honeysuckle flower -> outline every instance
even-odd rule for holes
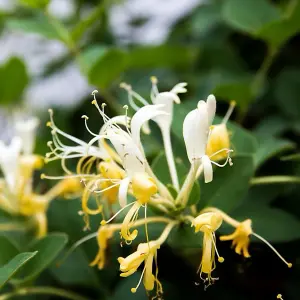
[[[136,251],[125,258],[121,257],[117,258],[120,265],[121,277],[127,277],[131,275],[136,272],[140,265],[144,262],[144,266],[140,280],[135,288],[131,288],[131,292],[135,293],[140,284],[142,279],[146,290],[149,291],[153,290],[156,282],[157,284],[157,292],[161,294],[162,292],[162,287],[157,277],[158,269],[156,271],[155,275],[153,275],[153,260],[157,265],[157,251],[163,243],[164,243],[173,227],[176,225],[176,222],[170,222],[165,228],[163,232],[160,237],[156,240],[150,241],[146,243],[140,243]]]
[[[250,218],[239,224],[234,232],[235,233],[233,233],[229,235],[219,237],[221,241],[227,241],[232,240],[232,246],[235,247],[235,252],[240,255],[242,255],[246,258],[249,258],[250,256],[248,249],[250,241],[250,236],[252,232],[251,222]]]
[[[90,264],[90,266],[98,266],[99,269],[102,269],[104,267],[106,260],[106,251],[108,246],[108,242],[113,236],[114,232],[118,231],[122,228],[123,224],[106,224],[108,225],[103,225],[99,227],[99,229],[97,233],[97,241],[99,249],[97,254],[95,258]],[[168,224],[174,222],[171,219],[163,217],[150,217],[146,219],[140,219],[135,222],[134,226],[137,227],[143,225],[147,222],[148,223],[164,223]],[[91,238],[95,237],[92,233]]]
[[[20,137],[14,137],[11,142],[10,145],[5,145],[1,140],[0,143],[0,166],[4,175],[4,177],[9,188],[12,193],[13,193],[17,192],[16,187],[17,182],[16,182],[19,170],[19,157],[21,152],[22,146],[22,141]]]
[[[201,262],[197,272],[200,273],[200,277],[204,282],[208,282],[207,287],[213,283],[215,279],[211,275],[216,266],[215,261],[215,252],[218,257],[218,261],[222,263],[225,259],[219,255],[216,246],[216,242],[215,231],[221,226],[222,222],[222,216],[217,213],[210,212],[201,214],[192,221],[192,226],[194,226],[196,233],[200,231],[203,232],[203,252]],[[202,278],[202,274],[206,274],[206,278]]]
[[[211,159],[211,160],[216,161],[224,159],[226,159],[228,155],[227,153],[227,149],[230,149],[230,138],[228,130],[226,125],[231,115],[236,104],[234,101],[231,101],[230,106],[225,116],[220,124],[215,125],[211,126],[209,137],[207,142],[206,153]],[[220,150],[224,150],[222,151],[220,153]]]
[[[24,216],[33,217],[35,220],[37,225],[36,236],[39,237],[46,235],[47,231],[47,218],[46,213],[49,206],[50,202],[59,196],[65,196],[69,194],[78,194],[81,190],[81,184],[77,179],[69,178],[61,181],[48,191],[44,194],[39,194],[31,193],[23,195],[20,199],[19,209],[19,213]]]
[[[152,120],[156,122],[160,128],[162,134],[166,156],[169,168],[171,178],[173,185],[178,192],[179,188],[179,184],[178,177],[174,160],[170,136],[170,130],[173,118],[173,103],[180,104],[180,99],[178,96],[179,93],[184,93],[187,91],[185,87],[186,87],[187,83],[180,83],[174,86],[170,91],[166,92],[159,92],[157,86],[157,81],[156,77],[151,77],[152,84],[151,95],[150,95],[152,103],[158,105],[160,104],[164,106],[160,109],[166,113],[152,118]],[[131,86],[123,83],[121,87],[125,88],[128,92],[129,102],[132,107],[137,111],[141,108],[135,104],[134,99],[138,100],[142,105],[146,106],[150,104],[142,97],[139,94],[132,90]],[[146,130],[145,130],[149,135],[150,131],[148,123],[144,123]]]
[[[252,223],[251,219],[247,219],[242,222],[240,222],[232,218],[222,211],[216,208],[210,207],[203,210],[205,212],[212,212],[221,215],[223,220],[230,225],[236,228],[236,229],[232,234],[219,237],[221,241],[226,241],[233,240],[232,244],[235,248],[235,252],[240,255],[242,255],[246,258],[249,258],[250,256],[248,248],[250,243],[250,236],[252,235],[259,239],[270,247],[281,260],[290,268],[292,267],[292,264],[286,261],[272,245],[265,239],[253,231],[252,227]]]
[[[33,117],[27,120],[18,120],[15,125],[17,137],[18,135],[22,140],[22,146],[23,154],[28,155],[33,153],[33,151],[35,144],[35,140],[37,127],[39,124],[39,120],[35,117]]]
[[[209,137],[212,123],[215,115],[216,107],[216,100],[213,95],[209,95],[206,102],[202,100],[199,101],[197,109],[194,110],[187,114],[183,124],[183,134],[185,142],[188,157],[193,168],[197,171],[201,163],[203,168],[204,174],[205,183],[211,182],[213,179],[213,172],[212,163],[220,167],[225,166],[228,161],[230,165],[232,164],[230,156],[229,157],[231,150],[227,148],[220,149],[208,156],[206,152]],[[211,156],[212,157],[223,151],[225,151],[227,155],[227,159],[223,165],[221,165],[211,160]]]
[[[112,238],[114,231],[112,227],[108,225],[104,225],[99,228],[97,236],[97,239],[99,250],[96,257],[95,258],[90,264],[90,266],[94,266],[97,265],[99,269],[103,269],[106,259],[106,250],[108,245],[108,241],[111,237]]]

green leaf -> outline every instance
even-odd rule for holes
[[[258,36],[268,41],[274,48],[277,47],[285,42],[290,38],[299,32],[300,28],[300,24],[299,20],[300,16],[300,2],[297,0],[291,0],[285,12],[280,20],[276,20],[263,26],[257,33]]]
[[[13,242],[6,237],[4,236],[0,236],[0,243],[1,247],[0,252],[0,265],[4,265],[5,264],[15,256],[19,254],[19,251]]]
[[[147,46],[135,48],[129,53],[128,58],[129,62],[128,63],[131,68],[144,68],[167,67],[182,68],[186,68],[192,64],[195,60],[199,53],[199,50],[196,48],[172,45],[163,45],[159,46]]]
[[[295,144],[290,141],[287,140],[270,137],[269,138],[265,138],[259,142],[259,145],[257,151],[254,156],[255,162],[256,167],[258,167],[270,158],[279,154],[285,151],[290,150],[295,148]]]
[[[4,266],[0,268],[0,289],[4,284],[25,264],[35,256],[38,252],[36,251],[37,252],[26,253],[28,252],[21,253],[17,255],[5,265]]]
[[[20,3],[28,6],[32,8],[37,8],[42,9],[46,8],[50,1],[51,0],[19,0]]]
[[[11,104],[16,101],[20,98],[29,80],[27,72],[25,65],[22,60],[13,56],[8,62],[0,67],[0,98],[1,104]]]
[[[7,21],[6,24],[8,28],[14,31],[19,31],[27,33],[32,33],[40,35],[48,39],[52,39],[59,40],[65,43],[69,48],[74,48],[73,42],[71,37],[68,31],[61,22],[55,19],[48,19],[45,17],[41,16],[37,17],[18,19],[14,19],[12,18]]]
[[[115,48],[111,48],[104,46],[97,45],[89,48],[83,53],[80,59],[80,63],[83,70],[87,75],[90,83],[96,85],[97,87],[104,88],[108,87],[112,82],[118,78],[125,69],[127,65],[127,54],[123,51],[119,49]]]
[[[199,6],[198,10],[195,15],[191,18],[190,23],[191,21],[191,30],[196,36],[203,35],[209,32],[218,25],[218,24],[222,22],[220,5],[215,5],[211,4],[205,5],[206,4]]]
[[[167,242],[172,248],[183,249],[190,249],[194,248],[198,249],[202,247],[202,240],[203,238],[202,233],[199,233],[195,234],[195,229],[190,226],[192,225],[188,224],[184,224],[173,228],[168,238]]]
[[[300,116],[299,104],[300,84],[300,69],[291,68],[289,69],[284,69],[279,75],[276,79],[274,85],[274,94],[281,111],[286,114],[287,117],[299,120]]]
[[[201,185],[201,199],[200,203],[201,207],[207,206],[212,207],[210,206],[216,207],[228,213],[240,205],[243,199],[246,194],[249,187],[249,182],[254,173],[254,160],[252,155],[245,155],[243,156],[238,156],[233,158],[233,167],[228,165],[222,168],[218,167],[214,168],[214,180],[211,182],[206,184],[202,182]]]
[[[254,232],[260,235],[266,239],[270,242],[274,243],[279,242],[286,242],[298,239],[300,238],[300,221],[293,215],[289,213],[277,208],[273,208],[266,205],[255,203],[247,202],[235,211],[232,213],[232,217],[242,221],[248,218],[252,219],[252,225]]]
[[[234,73],[222,70],[215,70],[209,74],[211,79],[214,83],[213,94],[217,97],[225,99],[232,100],[236,101],[237,105],[243,109],[247,107],[249,103],[251,103],[254,99],[252,88],[253,77],[248,74],[238,72]]]
[[[267,0],[248,0],[244,1],[236,0],[226,0],[223,9],[223,15],[224,19],[228,24],[234,28],[250,33],[254,35],[265,26],[270,23],[279,20],[281,16],[279,10]]]
[[[26,282],[33,279],[45,269],[50,265],[60,252],[65,246],[68,240],[67,235],[59,233],[54,233],[34,242],[29,248],[30,251],[38,251],[38,254],[17,274],[17,278],[13,279],[14,283]]]

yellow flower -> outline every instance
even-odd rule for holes
[[[154,179],[145,173],[135,173],[132,179],[132,186],[133,194],[137,200],[141,205],[145,205],[150,199],[150,197],[157,193],[157,187],[155,182]]]
[[[149,291],[153,290],[155,282],[157,279],[153,274],[152,270],[154,257],[157,255],[157,251],[160,247],[160,244],[156,241],[151,241],[148,243],[142,243],[138,245],[137,251],[133,253],[125,258],[119,257],[118,261],[120,264],[121,277],[127,277],[131,275],[136,272],[140,265],[144,262],[144,269],[142,273],[143,281],[145,288]],[[141,278],[136,288],[131,288],[131,292],[135,293],[141,281]]]
[[[211,160],[216,161],[220,160],[225,159],[227,158],[228,154],[226,150],[230,148],[230,141],[229,134],[227,129],[226,124],[217,124],[219,125],[215,125],[211,126],[211,129],[207,144],[206,153],[211,159]],[[218,152],[218,151],[224,149],[223,151]]]
[[[211,126],[210,131],[209,137],[207,143],[206,149],[206,153],[213,161],[217,161],[228,158],[228,151],[225,149],[230,149],[230,137],[226,124],[230,116],[231,115],[236,104],[234,101],[232,101],[228,110],[221,124],[219,124]]]
[[[110,228],[110,226],[106,226],[104,225],[103,227],[102,225],[98,231],[97,240],[99,248],[98,254],[97,254],[95,259],[90,264],[90,266],[93,266],[98,265],[98,268],[102,270],[105,264],[106,255],[105,255],[108,244],[108,240],[112,237],[114,232],[113,229]]]
[[[104,198],[106,198],[110,204],[116,203],[119,190],[119,186],[115,186],[114,180],[120,180],[124,178],[125,176],[125,172],[116,164],[112,162],[104,162],[104,161],[99,164],[99,169],[102,176],[106,179],[111,179],[111,181],[102,181],[100,184],[102,191],[103,189],[103,194]]]
[[[252,233],[251,221],[252,220],[248,219],[239,224],[236,228],[236,229],[232,234],[224,236],[221,236],[220,239],[222,241],[227,241],[232,240],[232,246],[235,247],[235,252],[240,255],[242,255],[247,258],[251,257],[250,256],[248,249],[250,241],[250,238],[249,238]]]
[[[192,224],[195,228],[196,233],[200,231],[204,232],[203,241],[203,250],[202,259],[199,267],[197,272],[200,272],[200,277],[204,282],[208,281],[207,287],[213,283],[215,279],[211,275],[212,271],[216,268],[215,261],[215,252],[218,257],[218,261],[222,263],[224,261],[223,257],[219,256],[216,246],[216,242],[215,231],[221,226],[222,222],[222,216],[217,213],[211,213],[209,212],[201,214],[193,220]],[[207,277],[203,279],[202,277],[202,273],[206,274]]]
[[[138,217],[139,209],[143,206],[145,206],[145,213],[146,215],[147,204],[150,199],[157,191],[157,187],[154,181],[148,174],[140,172],[136,172],[132,177],[131,183],[132,193],[135,197],[136,201],[128,204],[124,207],[119,210],[114,216],[107,221],[103,220],[101,221],[101,225],[104,225],[108,223],[112,220],[127,207],[132,206],[126,215],[123,221],[121,229],[121,235],[126,241],[130,242],[134,240],[138,234],[138,230],[136,229],[131,232],[130,233],[130,229],[134,224]]]

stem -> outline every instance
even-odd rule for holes
[[[279,176],[268,176],[252,178],[250,181],[250,184],[253,185],[267,184],[282,183],[300,183],[300,177],[292,176],[283,176],[277,175]]]
[[[178,224],[178,221],[174,221],[174,222],[169,223],[165,228],[160,237],[156,240],[160,245],[164,243],[168,237],[170,233],[174,226]]]
[[[67,299],[76,300],[90,300],[87,298],[79,295],[72,292],[61,289],[49,287],[29,287],[25,288],[22,288],[10,293],[5,294],[1,296],[0,295],[0,300],[4,300],[12,298],[16,296],[37,295],[52,295]]]
[[[177,172],[173,154],[171,141],[170,136],[170,128],[162,127],[161,128],[161,129],[163,140],[167,161],[169,168],[170,174],[172,181],[172,183],[176,190],[179,191],[179,184]]]
[[[274,48],[270,47],[269,46],[267,54],[264,60],[256,74],[253,81],[252,85],[252,89],[255,95],[261,87],[266,76],[268,71],[272,64],[274,59],[278,52],[278,48]]]
[[[196,161],[191,165],[189,172],[181,189],[175,201],[175,205],[179,205],[181,202],[182,206],[186,206],[187,203],[196,178],[197,172],[198,171],[200,162]]]
[[[236,228],[239,224],[240,226],[240,222],[232,218],[222,211],[216,208],[212,207],[208,207],[204,209],[199,213],[214,212],[220,214],[225,222]]]

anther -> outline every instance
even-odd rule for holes
[[[45,179],[45,174],[43,172],[40,176],[41,179]]]
[[[102,225],[106,225],[108,223],[104,220],[103,220],[99,223]]]
[[[49,120],[46,124],[47,127],[51,127],[52,125],[52,124]]]
[[[157,84],[158,82],[158,80],[156,76],[151,76],[150,79],[153,84]]]
[[[83,114],[81,118],[88,120],[89,119],[88,116],[84,115]]]
[[[131,292],[134,293],[136,293],[137,289],[135,288],[131,288]]]
[[[93,90],[91,94],[93,96],[95,96],[96,93],[98,93],[98,90]]]
[[[48,147],[51,147],[53,143],[52,141],[48,141],[47,144]]]
[[[126,111],[128,109],[128,105],[124,105],[123,107]]]
[[[220,256],[219,258],[218,256],[218,262],[223,263],[225,259],[224,258]]]

